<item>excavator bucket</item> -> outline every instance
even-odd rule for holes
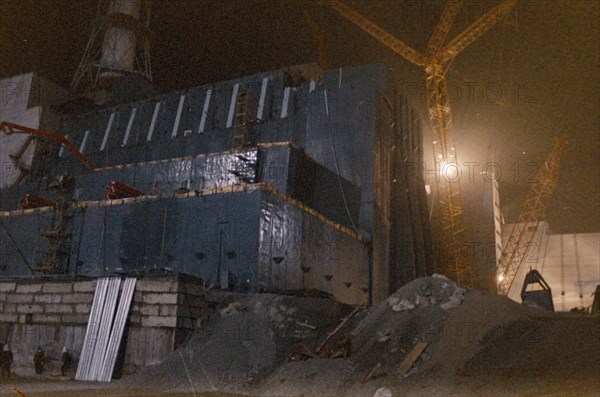
[[[532,269],[526,275],[521,292],[521,298],[523,303],[533,303],[550,311],[555,312],[552,297],[551,289],[542,276],[536,269]]]

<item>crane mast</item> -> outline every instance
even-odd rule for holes
[[[557,138],[551,152],[534,177],[528,194],[519,214],[517,222],[513,228],[498,260],[496,273],[497,281],[497,290],[499,294],[508,295],[518,271],[527,258],[540,222],[545,218],[545,212],[548,201],[556,188],[558,171],[560,160],[564,153],[566,144],[564,138]]]
[[[443,46],[449,31],[461,5],[463,0],[449,0],[442,14],[440,22],[434,30],[424,54],[418,52],[351,8],[337,0],[331,0],[327,4],[342,16],[385,45],[406,60],[423,68],[426,74],[426,83],[428,103],[428,111],[433,138],[434,162],[439,165],[440,173],[438,180],[439,205],[441,224],[442,249],[444,272],[462,286],[473,286],[471,257],[468,243],[462,195],[460,185],[456,152],[449,134],[452,119],[446,81],[446,75],[451,61],[465,48],[494,26],[499,19],[507,15],[516,4],[516,0],[506,0],[493,8],[477,20],[445,46]]]

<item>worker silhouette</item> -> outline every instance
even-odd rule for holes
[[[65,346],[62,351],[61,360],[61,376],[66,376],[66,375],[68,371],[71,367],[72,361],[72,357],[70,353]]]
[[[40,374],[43,372],[43,368],[45,363],[45,355],[41,347],[39,347],[34,355],[33,359],[35,371],[36,374]]]
[[[8,345],[4,345],[0,354],[0,378],[5,379],[10,379],[11,375],[11,367],[13,360],[13,353],[9,349]]]

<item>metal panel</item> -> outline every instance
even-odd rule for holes
[[[171,135],[171,138],[175,138],[177,135],[180,122],[181,118],[182,111],[186,96],[185,95],[181,95],[179,101],[177,109],[177,111]]]
[[[132,125],[136,115],[137,111],[137,107],[134,107],[131,112],[124,137],[122,142],[122,146],[126,146],[128,142],[131,131]]]
[[[160,101],[155,104],[155,105],[151,123],[149,128],[147,137],[147,141],[151,141],[156,125],[158,115],[161,104],[161,102]]]
[[[101,146],[100,147],[100,151],[104,151],[112,127],[115,116],[115,115],[114,111],[110,116],[104,135]]]
[[[84,135],[83,139],[79,148],[79,151],[82,153],[84,153],[85,147],[90,131],[88,130],[86,130],[84,134]]]
[[[99,327],[104,306],[108,285],[108,278],[100,278],[97,283],[94,298],[91,309],[82,350],[75,379],[80,381],[89,379],[90,370],[91,364],[95,349]]]
[[[114,368],[116,359],[130,307],[136,283],[136,278],[126,278],[119,302],[119,304],[114,323],[110,336],[109,342],[102,366],[99,374],[97,380],[105,382],[110,382]]]
[[[110,278],[106,298],[99,325],[98,337],[94,349],[87,380],[96,380],[99,375],[102,363],[103,363],[112,324],[121,281],[121,278]]]

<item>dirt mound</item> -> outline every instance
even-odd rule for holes
[[[126,381],[132,385],[161,387],[162,390],[174,390],[185,389],[198,391],[235,390],[253,383],[270,373],[279,365],[288,359],[291,351],[295,345],[301,342],[312,346],[322,339],[324,335],[338,324],[340,317],[348,313],[351,308],[328,299],[279,296],[270,294],[238,295],[233,303],[224,302],[204,325],[192,335],[188,341],[159,365],[147,368]]]
[[[522,374],[529,372],[535,373],[576,371],[580,374],[585,373],[600,374],[600,363],[598,359],[600,355],[600,318],[582,315],[564,314],[559,314],[546,317],[531,318],[515,321],[506,326],[493,329],[483,338],[481,350],[470,360],[466,363],[465,368],[468,372],[494,373],[500,371],[517,371]]]
[[[451,379],[458,371],[480,371],[492,368],[510,368],[543,367],[542,363],[550,363],[553,355],[561,360],[572,360],[574,367],[581,365],[591,366],[592,362],[576,358],[584,352],[575,348],[576,341],[571,342],[573,353],[537,353],[551,344],[559,345],[570,335],[570,329],[559,321],[555,327],[543,327],[560,316],[543,310],[518,304],[504,297],[461,288],[444,276],[436,275],[414,280],[377,305],[360,310],[340,327],[340,323],[353,309],[328,299],[271,295],[237,295],[224,301],[205,325],[194,333],[187,343],[160,365],[147,369],[130,380],[134,385],[159,386],[163,390],[218,391],[240,391],[262,396],[327,395],[372,395],[377,388],[383,386],[397,389],[411,384],[412,374],[419,374],[416,378]],[[308,353],[302,358],[315,357],[314,351],[328,337],[322,352],[329,357],[340,344],[349,348],[349,355],[345,358],[310,358],[304,361],[288,362],[299,345]],[[409,370],[399,376],[398,369],[414,347],[423,340],[428,345]],[[586,345],[598,340],[597,321],[588,323]],[[515,344],[515,340],[529,343],[527,349]],[[371,380],[363,384],[368,373]],[[600,352],[596,346],[594,357]]]

